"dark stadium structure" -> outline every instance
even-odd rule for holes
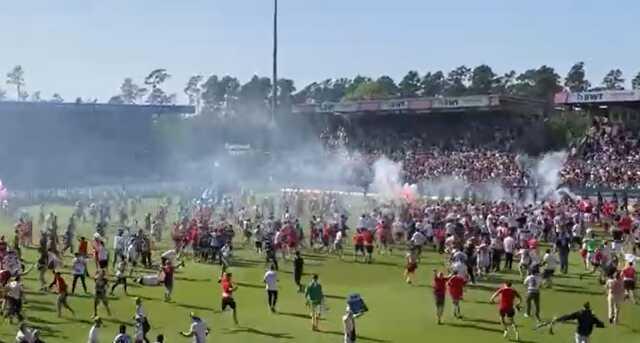
[[[559,92],[555,97],[555,103],[558,109],[565,111],[579,111],[591,117],[600,116],[604,116],[614,121],[624,123],[626,127],[633,128],[640,128],[640,90],[604,90],[600,91],[577,92],[573,93],[568,91]]]
[[[482,144],[497,130],[509,130],[519,137],[517,145],[512,148],[534,153],[545,150],[544,141],[540,139],[544,133],[544,119],[548,112],[544,101],[519,97],[495,95],[473,95],[469,96],[356,101],[336,103],[304,104],[294,106],[293,113],[306,117],[318,129],[327,128],[332,132],[337,127],[343,127],[350,137],[363,137],[380,138],[379,135],[390,134],[408,137],[421,136],[432,143],[445,145],[459,138],[468,138],[476,144]]]
[[[53,187],[62,187],[113,182],[117,183],[124,182],[123,177],[132,178],[149,179],[155,176],[156,168],[160,162],[161,151],[158,145],[154,144],[153,123],[156,116],[173,116],[194,113],[193,106],[124,105],[85,103],[13,102],[0,102],[0,177],[9,187],[23,189]]]

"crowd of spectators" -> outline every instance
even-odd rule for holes
[[[465,132],[448,140],[431,132],[414,135],[407,133],[396,133],[384,128],[375,131],[367,130],[365,134],[349,135],[343,127],[339,127],[332,134],[325,130],[320,136],[330,152],[344,153],[357,152],[357,157],[372,163],[382,156],[402,163],[405,181],[411,183],[449,178],[454,178],[468,183],[497,182],[509,188],[520,187],[524,184],[524,174],[517,162],[516,153],[510,151],[514,139],[512,131],[492,127],[483,132],[480,128],[472,132]]]
[[[633,131],[626,129],[622,124],[612,123],[605,117],[600,117],[595,119],[580,143],[573,147],[570,155],[561,174],[563,180],[567,185],[575,187],[621,189],[640,189],[640,154],[638,137]]]
[[[513,148],[518,135],[512,130],[495,127],[476,126],[465,132],[446,132],[440,135],[436,132],[410,134],[409,132],[398,133],[388,128],[369,129],[364,132],[349,132],[342,126],[333,131],[323,131],[321,138],[329,151],[345,153],[356,152],[369,163],[384,155],[392,160],[402,162],[405,182],[415,183],[451,177],[470,183],[496,182],[508,188],[517,188],[526,186],[528,181],[526,172],[518,162],[518,152]],[[640,141],[634,132],[625,128],[620,124],[614,124],[605,117],[595,118],[581,140],[572,146],[567,160],[560,174],[563,184],[572,187],[583,187],[595,189],[640,189]],[[451,139],[445,139],[447,133]]]

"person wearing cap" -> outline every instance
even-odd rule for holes
[[[324,298],[322,287],[318,280],[318,274],[313,274],[311,283],[306,287],[305,293],[305,297],[309,306],[311,310],[312,330],[317,332],[321,308]]]
[[[102,321],[100,317],[95,317],[93,320],[94,323],[89,332],[88,339],[87,343],[98,343],[99,341],[99,329],[102,325]]]
[[[590,343],[590,337],[593,331],[594,326],[599,328],[603,328],[605,327],[604,323],[600,320],[591,312],[590,303],[588,302],[583,305],[583,309],[573,313],[559,317],[554,319],[553,322],[561,322],[573,320],[577,320],[577,326],[575,334],[575,343]]]
[[[357,338],[356,329],[356,324],[355,319],[362,315],[362,313],[354,314],[350,307],[347,305],[344,316],[342,317],[344,334],[344,343],[355,343]]]
[[[181,335],[185,337],[193,337],[192,343],[206,343],[206,338],[210,331],[205,322],[192,311],[190,314],[191,319],[191,323],[190,330],[186,332],[180,332]]]

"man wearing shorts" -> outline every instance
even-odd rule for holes
[[[414,281],[415,277],[415,273],[417,269],[418,265],[417,258],[417,254],[416,250],[411,249],[406,255],[405,280],[408,284],[412,284]]]
[[[222,293],[221,306],[221,310],[224,311],[228,308],[227,307],[231,308],[233,312],[233,319],[235,324],[238,325],[237,314],[237,308],[236,303],[233,297],[233,293],[237,288],[232,281],[232,273],[225,273],[222,278],[220,284],[221,282]]]
[[[49,285],[49,289],[56,285],[58,294],[57,305],[57,309],[58,317],[62,317],[62,309],[63,307],[67,309],[71,312],[74,317],[75,315],[73,310],[68,304],[67,299],[68,291],[68,287],[65,281],[62,277],[60,272],[56,272],[54,278],[53,282]]]
[[[94,308],[94,317],[98,317],[98,306],[101,302],[105,307],[109,316],[111,316],[111,312],[108,305],[107,292],[107,287],[108,281],[106,278],[106,272],[103,268],[97,272],[95,280]]]
[[[357,261],[358,257],[360,254],[364,257],[365,256],[364,245],[364,236],[362,232],[367,229],[358,229],[354,236],[353,235],[354,251],[354,261]]]
[[[463,298],[464,288],[466,281],[463,277],[459,275],[458,271],[454,270],[452,275],[448,279],[446,284],[449,290],[450,295],[452,300],[453,310],[453,314],[455,318],[462,319],[460,304]]]
[[[636,304],[635,296],[634,292],[636,287],[636,271],[633,262],[630,261],[626,267],[622,271],[622,277],[624,285],[625,294],[629,299],[632,303]]]
[[[517,291],[511,287],[512,283],[508,280],[504,285],[504,286],[494,293],[490,299],[490,303],[494,303],[495,298],[500,297],[499,306],[499,312],[502,324],[504,328],[504,337],[507,338],[509,333],[509,326],[511,326],[515,333],[515,340],[519,341],[519,333],[514,319],[515,315],[514,299],[518,299],[517,307],[522,300],[521,297]]]
[[[365,262],[368,263],[372,263],[372,257],[374,246],[374,237],[371,231],[367,230],[363,230],[363,235],[364,245],[366,253]]]
[[[434,277],[432,285],[434,297],[436,308],[436,314],[438,326],[442,324],[442,317],[444,310],[447,279],[442,272],[438,272],[435,268],[434,271]]]
[[[175,269],[172,265],[170,260],[166,260],[163,266],[162,265],[163,282],[165,290],[164,297],[164,302],[170,302],[173,290],[174,282],[174,277]]]
[[[542,263],[544,267],[543,274],[542,278],[544,283],[548,288],[552,288],[552,279],[559,262],[555,254],[549,249],[547,249],[543,258],[543,263]]]
[[[318,280],[318,274],[313,274],[311,283],[306,287],[305,296],[307,303],[310,307],[311,310],[312,328],[313,331],[317,331],[321,309],[324,298],[322,287]]]

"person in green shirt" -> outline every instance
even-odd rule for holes
[[[321,308],[324,298],[322,287],[318,280],[318,274],[313,274],[311,283],[306,287],[305,293],[305,297],[307,301],[307,305],[310,306],[311,311],[312,327],[312,331],[317,331]]]

